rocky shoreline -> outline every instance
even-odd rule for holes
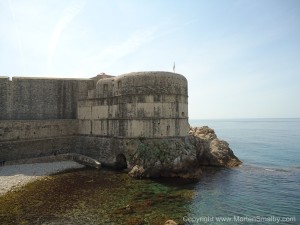
[[[201,127],[190,127],[189,136],[179,139],[169,140],[139,140],[139,143],[132,144],[132,148],[128,144],[129,164],[131,168],[129,175],[136,178],[151,177],[176,177],[188,179],[197,180],[201,178],[202,174],[201,168],[206,166],[221,167],[234,167],[243,163],[236,157],[226,141],[218,139],[218,138],[214,130],[206,126]]]
[[[189,135],[193,138],[198,142],[198,153],[197,157],[198,161],[201,166],[207,166],[228,167],[233,167],[241,165],[242,163],[234,154],[232,150],[229,146],[229,143],[225,141],[218,138],[214,130],[206,126],[201,127],[191,127],[190,130]]]

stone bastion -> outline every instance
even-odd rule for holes
[[[206,165],[214,164],[218,166],[227,164],[211,157],[204,152],[209,150],[209,144],[189,134],[190,129],[188,121],[188,86],[187,79],[182,75],[169,72],[153,71],[149,72],[136,72],[124,74],[116,77],[104,74],[88,79],[64,79],[13,77],[10,81],[8,77],[0,77],[0,162],[15,161],[33,158],[66,154],[80,154],[98,160],[104,166],[108,166],[120,169],[139,167],[139,176],[186,176],[183,174],[199,174],[199,169],[202,161]]]
[[[117,77],[98,80],[95,90],[90,90],[88,99],[78,101],[78,108],[79,133],[85,135],[110,136],[124,138],[142,137],[149,138],[158,138],[186,136],[189,130],[188,119],[188,106],[187,81],[185,77],[178,74],[166,72],[137,72],[125,74]]]

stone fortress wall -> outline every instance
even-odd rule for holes
[[[183,75],[167,72],[137,72],[122,75],[117,77],[102,75],[89,79],[63,79],[41,78],[26,78],[14,77],[11,82],[8,77],[0,77],[0,161],[6,161],[64,153],[80,153],[98,159],[104,164],[113,164],[116,160],[117,155],[122,153],[125,149],[122,140],[126,139],[151,138],[178,138],[186,136],[189,130],[188,117],[188,99],[187,80]]]
[[[78,100],[87,98],[88,89],[92,89],[95,85],[95,81],[92,79],[64,79],[42,78],[13,77],[11,82],[8,77],[0,77],[0,120],[37,120],[60,119],[76,119],[77,104]]]
[[[74,150],[74,138],[78,133],[78,122],[76,119],[77,105],[78,99],[86,99],[88,90],[94,88],[96,81],[93,79],[65,79],[13,77],[11,81],[8,77],[0,77],[0,161],[8,161],[35,157],[52,155],[58,153],[68,153]]]
[[[187,83],[186,78],[181,75],[167,72],[137,72],[126,74],[120,76],[106,79],[102,79],[98,81],[94,90],[89,91],[89,96],[88,100],[79,100],[78,107],[79,134],[105,136],[128,137],[144,137],[151,138],[183,136],[187,134],[189,129],[188,122],[188,106]]]

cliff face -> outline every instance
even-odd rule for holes
[[[127,146],[127,150],[129,159],[129,168],[133,168],[129,174],[132,176],[140,178],[145,177],[178,177],[192,179],[198,179],[202,176],[201,167],[206,166],[229,167],[239,166],[242,162],[234,155],[233,151],[229,148],[229,144],[225,141],[218,139],[213,129],[206,127],[196,127],[190,129],[190,135],[182,138],[178,138],[161,140],[142,139],[133,141]]]

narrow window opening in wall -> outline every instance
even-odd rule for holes
[[[118,88],[119,90],[122,86],[122,82],[120,81],[118,81]]]
[[[140,103],[144,103],[145,101],[145,97],[143,96],[138,96],[138,102]]]
[[[103,87],[103,93],[107,92],[108,90],[108,84],[104,84]]]
[[[90,134],[91,136],[93,132],[92,131],[93,126],[92,121],[91,119],[90,121]]]
[[[161,96],[159,95],[154,95],[154,102],[160,102],[161,100]]]
[[[182,117],[186,116],[185,115],[184,111],[183,113],[182,111]]]
[[[133,97],[132,96],[128,96],[127,99],[128,103],[133,103]]]

